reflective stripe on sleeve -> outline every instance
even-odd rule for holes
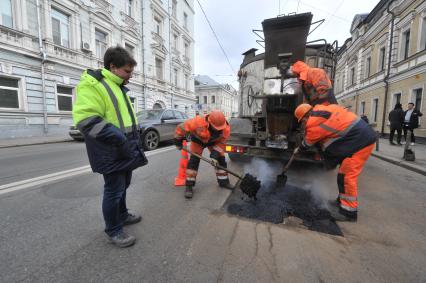
[[[341,131],[335,129],[323,124],[320,124],[319,126],[324,129],[331,132],[336,135],[338,136],[334,138],[331,138],[323,144],[323,149],[326,149],[329,145],[343,137],[360,121],[360,118],[358,117],[353,121],[352,121],[350,125],[345,129]]]
[[[91,130],[89,131],[88,135],[93,138],[96,138],[97,136],[101,131],[108,123],[105,121],[103,120],[93,126]]]

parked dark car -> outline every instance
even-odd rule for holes
[[[188,119],[187,115],[181,111],[169,109],[155,109],[151,110],[147,110],[136,113],[141,130],[141,135],[144,146],[146,150],[152,150],[157,148],[160,142],[171,140],[173,139],[176,126],[180,123]]]
[[[74,140],[79,141],[84,141],[84,137],[81,132],[77,129],[78,128],[74,126],[70,126],[69,133],[69,134]]]

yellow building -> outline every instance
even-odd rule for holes
[[[344,105],[359,115],[365,114],[376,131],[383,133],[389,133],[388,113],[393,109],[396,103],[401,103],[405,111],[409,102],[415,103],[415,107],[426,114],[426,100],[425,96],[426,78],[426,0],[381,0],[369,14],[361,14],[354,17],[351,28],[351,38],[347,39],[338,53],[338,58],[334,88],[339,104]],[[419,137],[426,137],[426,115],[420,119],[420,128],[415,130],[415,135]]]

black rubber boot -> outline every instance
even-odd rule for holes
[[[193,187],[191,186],[186,186],[185,190],[184,195],[186,199],[192,199],[193,195]]]
[[[225,179],[223,180],[218,180],[219,187],[228,189],[232,190],[233,188],[231,184],[230,183],[229,179]]]

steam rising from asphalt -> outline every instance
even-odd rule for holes
[[[300,162],[294,162],[287,173],[288,178],[287,185],[290,184],[310,192],[315,201],[321,208],[328,208],[328,201],[335,199],[338,193],[336,178],[337,174],[336,170],[326,171],[318,165]],[[261,181],[262,186],[257,196],[261,198],[261,195],[270,193],[277,189],[276,184],[276,176],[282,172],[283,166],[282,162],[268,160],[257,158],[253,158],[250,163],[245,163],[243,167],[244,173],[248,173],[257,177],[257,179]]]

